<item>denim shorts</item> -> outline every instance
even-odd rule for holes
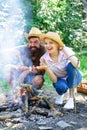
[[[32,86],[32,80],[35,76],[35,74],[29,74],[25,77],[24,82],[26,84],[31,84]]]

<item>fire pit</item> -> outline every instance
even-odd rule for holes
[[[77,111],[75,112],[74,110],[64,111],[63,112],[63,107],[65,103],[62,105],[56,105],[55,106],[54,101],[57,95],[55,91],[49,88],[49,90],[44,88],[39,92],[39,94],[32,97],[31,99],[32,101],[28,100],[33,103],[29,104],[28,113],[26,113],[19,107],[18,109],[17,106],[19,104],[15,104],[14,103],[13,108],[8,108],[10,107],[8,103],[4,103],[4,104],[0,106],[0,129],[3,129],[8,130],[6,129],[15,130],[23,130],[23,129],[27,130],[31,129],[31,130],[52,129],[58,130],[62,129],[63,126],[64,128],[64,123],[60,124],[62,125],[60,126],[57,125],[61,122],[65,122],[68,123],[66,130],[71,130],[78,129],[87,128],[87,119],[86,121],[87,115],[87,95],[81,94],[83,93],[78,93],[76,96],[76,105]],[[59,112],[63,113],[63,116],[60,116],[60,114],[56,115],[55,115],[50,107],[47,106],[50,106],[46,104],[43,99],[40,98],[43,98],[45,98],[52,107],[56,109],[57,112]],[[35,100],[36,96],[37,97],[40,99],[36,100]],[[38,107],[38,104],[40,101],[41,103]],[[66,99],[67,97],[63,98]],[[40,106],[41,105],[43,106]]]

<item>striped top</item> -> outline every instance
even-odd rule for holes
[[[67,60],[67,56],[65,55],[63,51],[60,51],[58,57],[58,62],[54,62],[49,55],[49,53],[47,52],[40,58],[44,58],[46,61],[48,65],[53,72],[57,77],[64,78],[64,79],[67,78],[67,73],[66,69],[67,65],[69,62],[69,60]]]

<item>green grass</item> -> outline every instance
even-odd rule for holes
[[[7,82],[3,80],[1,81],[0,82],[0,92],[2,92],[6,94],[7,93],[11,90],[11,89]]]
[[[46,73],[44,76],[45,81],[44,84],[44,88],[53,89],[54,89],[53,86],[53,85],[50,79],[49,78],[48,74]]]
[[[83,79],[87,79],[87,54],[83,55],[79,57],[80,61],[80,68],[79,68],[83,74]]]

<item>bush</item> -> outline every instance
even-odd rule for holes
[[[79,49],[80,51],[83,47],[87,47],[86,40],[86,31],[83,25],[83,3],[79,0],[62,0],[42,0],[44,1],[38,0],[31,0],[33,9],[33,21],[32,26],[35,26],[39,28],[45,32],[50,31],[54,31],[58,32],[62,39],[65,44],[72,47],[77,50]]]

